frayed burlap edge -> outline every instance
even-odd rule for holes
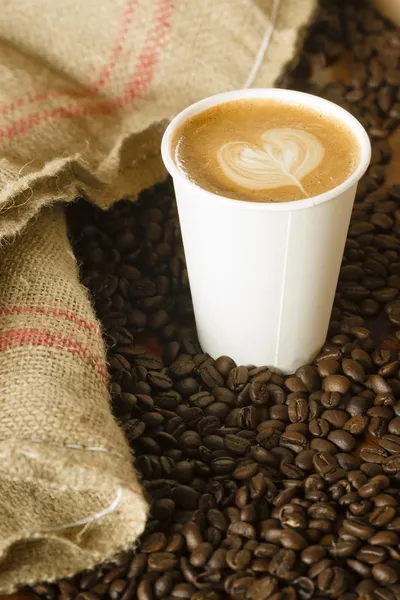
[[[40,500],[46,499],[47,509],[54,503],[54,514],[46,513],[48,525],[44,530],[35,528],[27,529],[24,525],[0,545],[0,558],[2,566],[0,574],[0,590],[6,594],[15,592],[21,580],[26,585],[34,585],[38,580],[37,564],[40,564],[47,581],[73,576],[78,571],[91,568],[111,558],[122,551],[131,550],[133,546],[132,539],[137,539],[143,531],[148,513],[148,506],[143,497],[133,469],[124,457],[111,453],[84,451],[33,443],[16,441],[0,443],[0,455],[1,459],[0,476],[3,486],[8,488],[7,497],[12,500],[10,489],[19,497],[22,490],[30,490],[30,482],[36,490],[39,485],[41,492]],[[77,515],[86,514],[87,519],[76,519],[77,524],[60,522],[59,504],[66,495],[69,501],[76,491]]]
[[[5,159],[0,161],[0,239],[13,236],[20,232],[42,208],[60,201],[67,203],[82,197],[88,198],[104,209],[110,208],[113,203],[125,197],[136,199],[140,191],[162,181],[166,176],[166,171],[160,156],[160,141],[167,124],[166,120],[154,125],[141,134],[134,133],[123,140],[116,159],[111,161],[106,167],[100,167],[97,172],[89,170],[78,153],[66,158],[57,158],[47,163],[42,169],[23,176],[18,175],[20,168]],[[133,149],[141,145],[141,136],[146,138],[146,155],[138,159],[132,157],[137,153]]]

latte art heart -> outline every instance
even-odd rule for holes
[[[227,178],[237,185],[253,190],[278,188],[285,186],[297,186],[305,196],[309,196],[300,181],[318,166],[324,158],[325,151],[323,146],[316,136],[303,130],[292,128],[276,128],[265,131],[261,136],[261,142],[260,146],[242,142],[230,142],[223,145],[218,151],[217,156],[220,167]]]

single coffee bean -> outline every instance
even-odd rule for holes
[[[340,452],[335,455],[335,457],[340,467],[346,471],[353,471],[359,468],[361,462],[358,457],[351,454],[345,453],[340,453]]]
[[[348,584],[348,580],[346,576],[346,572],[340,567],[329,567],[320,573],[317,578],[317,585],[320,592],[326,594],[330,596],[336,597],[346,591]]]
[[[230,389],[235,392],[240,392],[245,386],[248,380],[248,369],[242,366],[240,367],[235,367],[230,371],[227,382]]]
[[[316,437],[326,437],[330,430],[329,422],[323,418],[315,418],[310,420],[308,427],[311,434]]]
[[[316,438],[312,440],[310,444],[310,448],[317,451],[318,452],[326,452],[331,454],[332,455],[336,454],[338,451],[338,447],[331,442],[325,439],[317,438]]]
[[[374,535],[376,531],[374,527],[363,522],[358,520],[353,520],[345,519],[342,524],[345,532],[357,538],[367,540]]]
[[[322,360],[318,361],[318,372],[321,377],[326,377],[330,375],[334,375],[340,371],[340,363],[336,359],[332,358],[327,358]]]
[[[302,434],[298,432],[294,431],[290,431],[290,432],[286,430],[280,437],[279,443],[282,447],[287,448],[291,450],[296,453],[299,453],[306,448],[307,444],[306,437]]]
[[[224,439],[224,444],[226,449],[231,452],[237,455],[241,455],[245,454],[250,445],[249,440],[234,434],[228,434]]]
[[[372,403],[369,399],[363,396],[354,396],[347,402],[346,407],[346,411],[352,416],[362,415],[362,416],[366,414]]]
[[[224,378],[228,377],[229,374],[232,369],[236,366],[233,360],[229,357],[225,356],[220,356],[222,357],[217,358],[214,365],[215,367],[221,374]]]
[[[302,398],[297,398],[299,399],[294,399],[289,401],[288,408],[288,414],[289,418],[292,423],[303,422],[307,421],[308,411],[308,404],[306,400]]]
[[[330,555],[336,558],[346,558],[354,555],[356,551],[360,546],[360,542],[356,539],[339,539],[334,541],[333,545],[328,547],[328,551]]]
[[[400,437],[400,416],[397,416],[391,420],[388,425],[388,429],[390,434],[399,435]]]
[[[320,387],[320,379],[317,368],[311,365],[307,365],[301,367],[297,369],[296,373],[296,377],[300,379],[308,392],[317,391]]]
[[[382,437],[379,441],[379,445],[386,450],[391,454],[395,454],[400,453],[400,436],[395,435],[391,434],[387,434],[382,436]]]
[[[246,569],[249,565],[251,561],[252,555],[250,551],[245,549],[240,550],[232,549],[227,551],[226,558],[226,563],[232,570],[237,571],[242,571]]]
[[[345,375],[357,383],[363,383],[366,377],[364,369],[362,365],[358,362],[352,359],[342,359],[342,368]]]
[[[357,559],[370,565],[376,564],[382,562],[386,559],[387,555],[385,548],[376,546],[369,545],[365,545],[357,552],[356,557]]]
[[[296,466],[305,471],[309,471],[312,470],[313,466],[313,457],[316,452],[316,451],[312,449],[307,449],[309,450],[304,450],[299,453],[296,457],[295,462]]]
[[[323,380],[323,387],[324,391],[331,392],[338,392],[344,395],[349,389],[351,384],[350,380],[346,377],[342,375],[330,375]]]
[[[195,366],[191,359],[181,359],[177,358],[169,367],[169,373],[171,377],[175,379],[188,377],[190,375],[194,372]]]
[[[167,539],[164,533],[160,532],[155,532],[146,537],[141,541],[140,548],[141,552],[148,553],[159,552],[161,551],[166,547]]]
[[[400,542],[400,538],[398,534],[392,531],[379,531],[373,536],[369,540],[369,544],[373,545],[384,546],[389,546],[398,545]]]
[[[246,597],[249,600],[258,600],[270,598],[278,588],[278,580],[274,577],[268,576],[261,579],[257,580],[252,583],[248,589]]]
[[[243,521],[239,521],[232,523],[229,527],[229,532],[235,535],[239,535],[248,539],[255,539],[256,535],[255,527],[251,524],[247,522]]]
[[[334,430],[328,434],[327,439],[333,443],[337,446],[342,450],[346,452],[351,452],[355,448],[356,444],[356,440],[349,432],[345,431],[338,430]]]
[[[399,472],[400,470],[400,456],[399,454],[395,454],[384,459],[383,464],[382,462],[383,466],[384,472],[393,475]]]
[[[400,572],[398,568],[396,569],[388,564],[377,564],[372,567],[372,574],[375,580],[380,584],[385,586],[390,585],[396,584],[400,577]]]
[[[382,448],[371,446],[362,446],[360,452],[360,456],[362,460],[368,463],[372,463],[383,464],[388,456],[388,453]]]
[[[374,497],[382,490],[386,489],[390,484],[389,478],[385,475],[377,475],[361,486],[358,490],[358,494],[363,498],[367,498]]]
[[[324,392],[321,397],[321,405],[326,408],[330,409],[339,406],[339,405],[341,401],[341,396],[342,395],[337,392]]]
[[[363,433],[366,429],[368,425],[369,421],[368,417],[361,415],[356,415],[347,420],[343,427],[343,430],[353,435],[359,435]]]
[[[324,419],[334,428],[338,429],[342,429],[347,421],[349,417],[347,412],[343,410],[337,409],[330,409],[324,411],[321,416]]]
[[[173,554],[169,552],[156,552],[149,555],[148,561],[148,565],[149,569],[156,571],[164,571],[172,569],[175,567],[178,561],[177,557]]]

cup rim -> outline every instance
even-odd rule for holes
[[[345,192],[359,181],[368,167],[371,157],[371,144],[367,132],[358,120],[346,110],[332,102],[314,95],[299,91],[276,88],[252,88],[243,90],[234,90],[207,97],[190,105],[175,116],[169,124],[163,136],[161,144],[161,154],[165,167],[173,179],[179,179],[195,190],[200,190],[214,201],[224,204],[228,203],[234,208],[240,208],[248,210],[279,211],[283,212],[304,209],[320,205],[333,199]],[[333,188],[321,194],[304,199],[299,200],[276,202],[255,202],[230,198],[207,190],[198,185],[186,176],[176,165],[171,151],[172,139],[177,128],[189,118],[213,106],[235,100],[248,99],[264,98],[281,99],[293,104],[301,104],[317,110],[321,109],[325,114],[336,117],[350,127],[360,146],[361,154],[359,164],[355,170],[345,181]]]

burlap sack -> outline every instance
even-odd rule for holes
[[[84,0],[8,0],[2,3],[0,25],[0,539],[0,592],[10,592],[20,585],[67,576],[112,556],[115,552],[132,546],[144,527],[147,508],[137,483],[129,450],[110,413],[104,350],[100,331],[85,291],[79,283],[76,264],[67,240],[63,213],[60,208],[42,208],[59,200],[70,201],[83,194],[105,209],[122,196],[135,197],[140,190],[165,177],[159,153],[160,136],[167,120],[186,105],[202,97],[233,88],[273,85],[282,68],[293,56],[300,32],[312,16],[315,0]]]

